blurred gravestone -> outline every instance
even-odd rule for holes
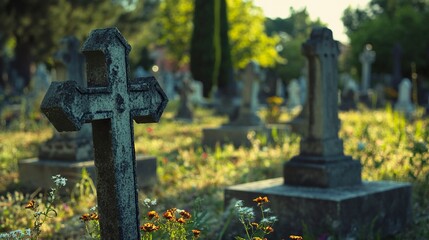
[[[340,109],[343,110],[352,110],[357,109],[357,103],[359,95],[359,89],[358,85],[354,79],[349,75],[345,75],[343,79],[343,89],[341,93],[341,100]]]
[[[179,106],[178,110],[176,114],[176,119],[187,121],[192,121],[193,119],[193,107],[190,101],[190,99],[191,95],[194,90],[192,87],[192,80],[189,75],[190,74],[186,74],[183,78],[181,82],[179,87],[178,87],[180,99],[179,102]]]
[[[75,132],[54,132],[54,136],[39,146],[38,158],[32,158],[19,161],[20,182],[29,187],[49,186],[51,181],[50,176],[58,174],[68,178],[72,183],[79,180],[81,176],[82,169],[86,168],[92,179],[96,180],[96,172],[94,164],[94,154],[92,138],[92,129],[90,124],[84,124],[80,130]],[[79,52],[80,43],[76,37],[66,37],[61,40],[61,47],[55,54],[57,80],[64,81],[68,80],[75,81],[78,87],[85,88],[87,84],[84,72],[85,60],[84,56]],[[139,187],[149,186],[153,184],[157,181],[156,168],[156,158],[152,156],[142,155],[137,155],[137,178]]]
[[[399,183],[387,181],[373,182],[361,182],[361,164],[349,156],[344,155],[342,141],[338,136],[339,126],[337,96],[338,79],[337,60],[339,53],[338,43],[333,40],[331,30],[324,28],[314,28],[309,39],[303,44],[302,49],[308,60],[309,66],[309,91],[308,108],[304,108],[308,117],[305,130],[301,139],[300,153],[284,164],[283,178],[272,179],[228,187],[225,192],[225,205],[233,199],[242,199],[250,205],[252,200],[258,196],[267,196],[271,202],[270,207],[273,215],[277,216],[279,220],[274,226],[273,240],[292,234],[303,234],[305,230],[315,236],[320,236],[329,230],[329,234],[339,239],[365,238],[378,233],[382,236],[393,234],[404,228],[411,221],[411,185],[407,183]]]
[[[294,79],[292,79],[288,86],[288,97],[287,106],[289,109],[293,109],[301,106],[301,102],[302,100],[300,95],[301,93],[301,89],[298,80]]]
[[[138,201],[134,144],[133,119],[138,123],[145,123],[158,122],[168,100],[154,77],[140,78],[131,81],[128,76],[128,55],[131,48],[116,28],[93,30],[84,44],[83,49],[87,62],[87,71],[88,83],[86,88],[79,87],[75,81],[57,82],[52,83],[41,105],[41,109],[58,131],[78,131],[84,123],[91,123],[93,128],[93,135],[95,162],[97,170],[97,197],[101,235],[101,239],[140,239]]]
[[[410,80],[406,78],[404,78],[399,85],[399,92],[398,99],[394,107],[396,111],[402,112],[405,116],[410,117],[412,114],[414,110],[414,106],[411,101],[411,95],[412,85]]]
[[[368,90],[371,86],[371,66],[375,59],[376,53],[372,50],[372,46],[368,43],[364,48],[363,52],[360,55],[359,59],[362,65],[362,80],[361,84],[362,84],[361,90],[362,94],[366,94]]]

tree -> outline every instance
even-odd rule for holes
[[[427,67],[429,45],[427,38],[429,31],[426,26],[429,19],[429,3],[424,0],[372,0],[366,10],[348,8],[344,11],[342,19],[350,39],[350,43],[351,51],[347,57],[350,67],[357,69],[360,67],[359,56],[364,46],[369,43],[377,53],[377,57],[373,65],[373,71],[380,73],[388,73],[392,72],[392,50],[395,44],[400,44],[403,50],[402,61],[402,75],[410,77],[411,69],[411,63],[415,63],[420,76],[429,74]]]
[[[313,27],[325,25],[318,20],[312,21],[310,18],[306,9],[296,10],[290,7],[290,17],[283,19],[279,18],[273,19],[266,19],[265,25],[267,34],[270,36],[277,36],[281,39],[276,48],[281,58],[285,59],[285,61],[279,61],[269,70],[277,77],[279,77],[285,81],[289,81],[294,78],[298,78],[301,74],[302,70],[305,66],[305,58],[301,53],[301,45],[308,37]]]
[[[12,40],[15,46],[13,55],[12,66],[16,71],[18,76],[24,80],[24,87],[28,85],[31,77],[30,67],[33,62],[47,61],[58,47],[61,38],[68,35],[73,35],[82,41],[92,29],[114,26],[118,16],[124,11],[124,8],[118,6],[110,0],[94,0],[90,1],[82,0],[46,0],[42,1],[30,0],[2,0],[0,3],[0,33],[1,43]]]

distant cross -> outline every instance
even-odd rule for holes
[[[362,89],[361,89],[363,93],[366,93],[369,87],[370,87],[371,75],[371,65],[375,60],[376,55],[375,51],[372,50],[372,46],[370,44],[366,44],[363,51],[360,55],[360,61],[362,64]]]
[[[82,50],[85,56],[87,65],[87,89],[77,85],[75,81],[57,82],[52,83],[41,105],[41,109],[58,131],[76,131],[80,129],[83,123],[92,123],[95,158],[95,165],[97,169],[97,194],[101,233],[101,239],[140,239],[139,224],[138,198],[136,185],[135,156],[133,133],[133,119],[138,123],[158,122],[168,100],[154,77],[138,78],[131,82],[129,78],[128,57],[131,47],[116,28],[95,29],[84,44]]]

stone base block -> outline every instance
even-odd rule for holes
[[[278,137],[286,134],[290,131],[288,127],[284,125],[260,126],[232,126],[227,125],[217,128],[207,128],[203,129],[203,137],[202,142],[203,146],[214,147],[218,144],[222,145],[227,144],[232,144],[236,147],[245,146],[243,147],[248,147],[252,146],[252,142],[248,137],[249,132],[255,132],[256,135],[253,137],[256,139],[259,137],[263,138],[267,140],[267,142],[272,142],[276,141]]]
[[[411,220],[411,184],[387,181],[371,182],[364,182],[359,186],[335,188],[317,188],[288,186],[283,184],[283,178],[272,179],[228,187],[225,191],[225,206],[233,199],[243,200],[246,206],[254,206],[257,211],[256,204],[251,200],[259,196],[267,196],[271,202],[266,206],[272,209],[272,215],[277,216],[279,220],[274,226],[274,232],[268,235],[268,239],[288,239],[288,235],[301,235],[306,231],[317,239],[322,236],[332,236],[336,239],[371,239],[378,234],[382,237],[395,234],[403,229]],[[225,240],[237,233],[237,229],[244,228],[234,223],[228,228]]]
[[[45,188],[49,188],[52,184],[51,176],[59,174],[68,179],[67,186],[73,186],[80,179],[83,167],[87,170],[96,185],[97,178],[96,175],[96,169],[93,161],[76,162],[53,160],[40,160],[36,158],[31,159],[26,159],[18,161],[19,175],[20,183],[29,188],[36,188],[40,187]],[[143,155],[136,155],[137,186],[140,188],[151,186],[155,184],[158,180],[156,171],[157,169],[157,162],[155,157]]]
[[[359,161],[353,159],[349,156],[325,157],[314,157],[298,155],[287,162],[284,165],[283,175],[285,180],[285,184],[297,186],[316,187],[328,188],[357,185],[361,184],[361,165]]]

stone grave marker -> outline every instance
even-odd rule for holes
[[[239,109],[238,118],[227,124],[229,125],[252,126],[259,126],[263,123],[257,114],[258,102],[258,98],[260,78],[261,73],[260,72],[259,66],[256,62],[252,61],[246,66],[244,71],[243,80],[243,87],[241,101],[241,105]]]
[[[96,171],[94,163],[94,153],[92,137],[92,128],[90,124],[83,124],[79,131],[71,132],[55,132],[52,138],[43,143],[39,146],[38,157],[34,158],[20,160],[18,164],[19,170],[20,182],[29,187],[49,186],[51,182],[50,176],[58,174],[67,177],[72,184],[80,179],[83,167],[88,171],[92,179],[96,181]],[[83,88],[87,87],[86,78],[84,73],[85,57],[79,50],[80,46],[79,40],[74,37],[66,37],[61,40],[61,49],[55,53],[58,80],[64,81],[69,80],[75,81],[77,86]],[[150,186],[154,184],[157,180],[156,170],[157,166],[156,157],[140,154],[136,156],[137,184],[139,188]]]
[[[193,119],[193,107],[190,101],[190,96],[194,90],[192,87],[192,80],[189,75],[190,74],[186,74],[184,75],[182,80],[180,86],[178,87],[180,99],[178,112],[176,114],[176,119],[187,121],[192,121]]]
[[[372,46],[370,44],[366,44],[363,51],[360,55],[359,59],[362,64],[362,84],[361,91],[363,94],[367,94],[366,93],[370,87],[371,82],[371,66],[372,64],[375,60],[376,55],[375,51],[372,50]]]
[[[228,187],[225,191],[225,205],[233,199],[240,199],[251,205],[251,200],[259,196],[266,196],[270,199],[272,214],[278,217],[279,221],[274,226],[273,239],[287,238],[290,234],[297,235],[303,235],[304,229],[317,237],[327,233],[332,236],[339,239],[348,239],[363,238],[379,233],[381,237],[396,233],[410,223],[411,217],[411,185],[407,183],[401,183],[389,181],[367,182],[361,182],[361,164],[349,156],[344,155],[342,141],[338,136],[339,126],[337,96],[338,79],[337,60],[339,53],[338,43],[333,40],[331,30],[324,28],[314,28],[310,37],[302,46],[302,50],[308,60],[309,79],[308,83],[309,95],[307,107],[303,109],[308,116],[305,131],[301,139],[299,155],[284,164],[283,178],[270,179]]]
[[[352,110],[357,109],[357,103],[359,96],[359,87],[355,80],[349,75],[348,74],[344,76],[343,81],[343,89],[341,93],[341,100],[340,109],[343,110]]]
[[[41,105],[41,109],[58,131],[78,131],[84,123],[91,123],[93,128],[93,136],[95,156],[95,165],[97,169],[97,197],[99,212],[101,235],[102,239],[140,239],[139,226],[138,201],[136,177],[133,129],[133,119],[138,123],[158,122],[168,100],[154,77],[140,78],[130,81],[128,70],[128,57],[131,47],[116,28],[94,29],[82,47],[87,63],[87,88],[79,87],[75,81],[57,82],[52,83]]]
[[[288,86],[288,96],[287,107],[290,109],[292,109],[296,107],[301,106],[301,95],[300,97],[301,92],[300,85],[297,79],[292,79]]]
[[[411,116],[413,111],[414,111],[414,106],[411,100],[411,98],[412,84],[410,80],[406,78],[404,78],[399,85],[399,92],[398,99],[394,106],[395,110],[401,112],[405,114],[405,116],[409,117]]]

